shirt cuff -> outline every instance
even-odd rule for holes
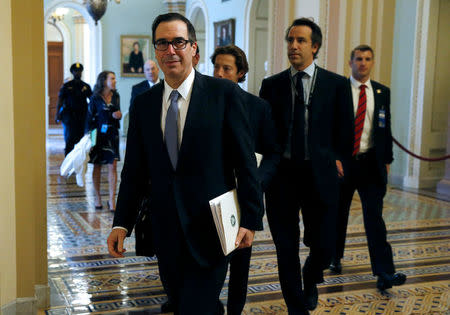
[[[128,235],[128,230],[126,228],[119,226],[115,226],[111,229],[115,230],[113,229],[120,229],[125,230]]]

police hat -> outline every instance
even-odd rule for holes
[[[70,72],[73,73],[75,71],[83,71],[83,69],[84,69],[82,64],[80,63],[75,63],[73,64],[72,64],[70,68]]]

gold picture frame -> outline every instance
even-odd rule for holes
[[[122,77],[144,77],[143,69],[143,65],[145,61],[151,58],[151,40],[150,36],[142,35],[121,35],[120,42],[121,46],[120,51],[121,51],[121,55],[120,72]]]
[[[221,21],[217,22],[214,22],[214,47],[225,46],[225,45],[234,44],[235,42],[235,19],[230,19]]]

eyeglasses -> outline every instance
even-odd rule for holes
[[[188,40],[181,38],[176,38],[175,40],[169,41],[165,39],[161,39],[157,40],[154,44],[155,49],[160,51],[164,51],[168,49],[170,43],[175,50],[182,50],[186,48],[187,43],[191,43],[192,45],[193,41],[192,40]]]

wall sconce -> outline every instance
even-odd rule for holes
[[[58,21],[62,21],[65,15],[68,13],[69,9],[67,8],[57,8],[51,15],[49,18],[49,22],[52,24],[54,24]]]

